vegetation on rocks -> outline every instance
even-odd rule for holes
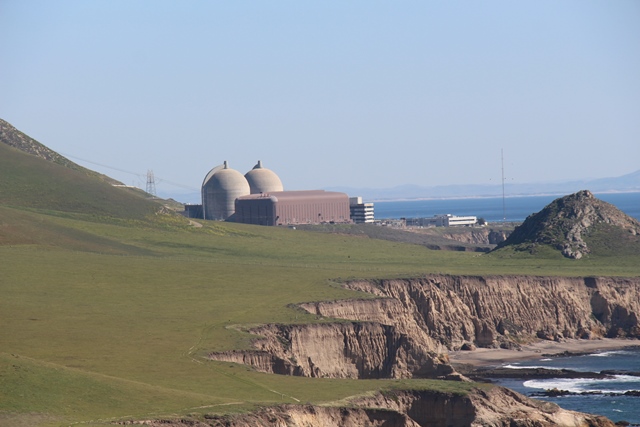
[[[510,235],[505,241],[498,245],[497,250],[506,249],[540,255],[549,249],[560,252],[563,256],[573,259],[579,259],[589,254],[605,256],[640,256],[640,222],[618,210],[615,206],[600,200],[586,189],[577,193],[556,199],[539,212],[531,215],[519,226]]]

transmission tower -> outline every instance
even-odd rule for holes
[[[154,174],[152,170],[147,170],[146,192],[149,194],[156,196],[156,190]]]

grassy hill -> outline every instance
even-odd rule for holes
[[[85,175],[93,177],[111,184],[121,184],[120,182],[107,176],[85,168],[73,162],[17,129],[9,123],[4,120],[0,119],[0,145],[6,145],[33,156],[64,167],[70,169],[80,172]]]
[[[160,207],[157,203],[145,199],[143,194],[136,194],[131,190],[115,187],[93,175],[86,175],[83,171],[72,169],[24,152],[5,144],[0,144],[0,169],[2,176],[0,183],[0,203],[5,206],[81,214],[88,216],[110,217],[141,219],[157,211]]]
[[[431,251],[422,246],[362,237],[307,232],[303,230],[203,221],[203,227],[191,227],[186,219],[158,212],[159,204],[82,173],[0,144],[0,393],[0,426],[55,426],[62,425],[103,426],[117,420],[245,411],[261,405],[303,402],[329,402],[383,388],[417,387],[464,391],[467,384],[427,380],[338,380],[278,376],[259,373],[243,366],[205,360],[207,352],[249,347],[250,337],[242,327],[262,323],[291,323],[327,321],[291,308],[293,303],[364,296],[341,288],[338,283],[345,278],[416,276],[427,273],[471,274],[640,275],[638,262],[592,258],[588,260],[502,258],[466,252]]]

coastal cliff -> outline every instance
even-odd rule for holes
[[[349,310],[351,305],[343,301],[306,304],[302,307],[316,314],[355,320],[369,313],[382,323],[394,325],[401,331],[412,336],[428,337],[420,341],[424,346],[435,342],[435,347],[429,347],[432,351],[457,350],[467,343],[482,347],[516,347],[518,342],[525,342],[537,339],[559,340],[565,338],[593,339],[602,337],[615,338],[640,338],[640,278],[593,277],[587,278],[516,276],[462,276],[432,275],[419,279],[368,281],[354,281],[347,283],[345,287],[397,301],[386,305],[396,307],[396,312],[380,310],[380,302],[373,300],[360,300]],[[368,311],[361,305],[371,305]],[[417,329],[421,333],[413,335]]]
[[[346,322],[294,325],[267,325],[249,330],[258,337],[254,342],[255,350],[213,353],[208,356],[213,359],[247,364],[262,372],[313,377],[346,378],[457,378],[448,363],[447,351],[478,347],[518,348],[520,344],[540,339],[548,340],[614,338],[640,338],[640,278],[593,277],[587,278],[512,276],[463,276],[432,275],[421,278],[347,282],[345,287],[375,295],[379,298],[306,303],[299,306],[315,315],[350,320]]]
[[[249,331],[261,337],[254,341],[255,351],[235,351],[209,354],[210,359],[247,364],[262,372],[310,377],[367,379],[382,378],[404,378],[423,377],[456,378],[446,356],[437,354],[393,326],[371,322],[343,322],[339,323],[292,325],[266,325]]]
[[[206,416],[204,421],[186,420],[159,420],[139,421],[134,423],[150,426],[179,427],[253,427],[257,426],[306,427],[312,426],[337,427],[367,426],[374,427],[461,427],[465,426],[518,427],[540,427],[555,426],[578,427],[614,427],[613,423],[604,417],[578,413],[561,409],[555,404],[533,400],[501,387],[475,388],[466,394],[459,394],[431,391],[388,391],[369,397],[354,398],[345,406],[282,405],[264,408],[249,414],[220,416],[216,415]]]

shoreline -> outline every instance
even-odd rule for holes
[[[470,351],[461,350],[449,352],[449,360],[452,365],[470,365],[476,367],[486,367],[499,366],[508,362],[539,359],[546,355],[560,355],[565,352],[574,353],[593,353],[604,350],[617,350],[627,347],[640,346],[640,340],[634,339],[607,338],[592,340],[585,340],[571,339],[560,342],[542,340],[521,346],[521,350],[517,350],[486,348],[480,348]]]

